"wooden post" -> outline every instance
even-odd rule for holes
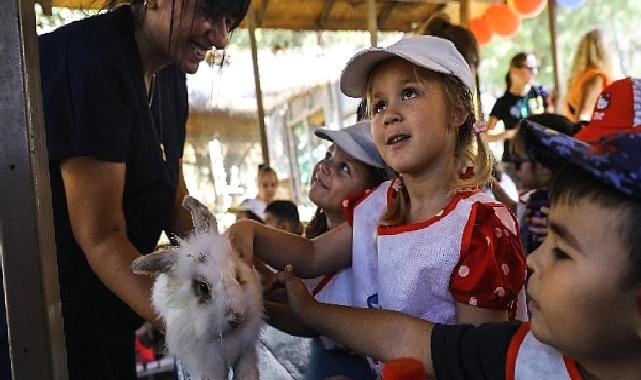
[[[470,18],[471,11],[471,7],[470,0],[460,0],[460,24],[466,27],[468,26]]]
[[[368,0],[367,4],[368,8],[368,27],[370,34],[370,43],[372,47],[377,46],[377,36],[378,30],[377,19],[376,0]]]
[[[260,133],[263,163],[269,165],[270,162],[266,129],[265,124],[265,118],[263,106],[262,92],[261,88],[260,77],[257,54],[257,45],[255,36],[256,20],[256,13],[253,5],[251,5],[247,14],[248,22],[248,29],[251,51],[255,84],[258,125]]]
[[[564,89],[561,89],[560,82],[558,52],[556,33],[556,15],[555,0],[548,0],[547,9],[548,7],[548,16],[552,57],[553,65],[553,73],[555,97],[555,102],[554,107],[555,111],[560,110],[560,103],[564,96]]]
[[[58,277],[48,165],[42,109],[38,46],[36,37],[34,0],[7,0],[0,9],[0,45],[2,49],[0,69],[0,195],[0,255],[4,289],[2,301],[7,310],[0,317],[8,322],[8,331],[12,380],[63,380],[68,378],[58,282]]]

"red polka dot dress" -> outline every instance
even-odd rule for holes
[[[398,311],[437,323],[456,324],[456,304],[460,303],[483,308],[512,311],[511,315],[515,315],[518,296],[523,290],[526,275],[524,255],[515,218],[507,208],[487,194],[479,191],[458,192],[443,209],[427,220],[418,223],[388,226],[381,226],[378,222],[388,204],[398,190],[393,181],[383,184],[373,192],[358,199],[347,200],[346,211],[353,228],[352,284],[365,283],[367,287],[352,290],[352,306],[374,307]],[[518,313],[519,318],[526,318],[524,306]]]

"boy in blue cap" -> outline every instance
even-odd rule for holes
[[[544,128],[534,122],[524,121],[521,131],[533,156],[557,174],[551,190],[550,232],[543,244],[528,257],[531,322],[486,323],[478,327],[435,325],[416,318],[391,311],[349,308],[318,303],[311,298],[302,284],[292,276],[291,265],[280,276],[287,286],[291,309],[306,326],[361,353],[385,361],[400,357],[412,357],[421,360],[430,379],[547,379],[641,379],[641,80],[628,78],[613,83],[602,92],[597,102],[591,123],[573,138]]]

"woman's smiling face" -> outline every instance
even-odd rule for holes
[[[227,43],[230,28],[238,22],[232,16],[224,14],[222,10],[214,10],[206,0],[147,0],[147,8],[145,16],[145,35],[156,51],[170,62],[179,64],[185,73],[194,74],[197,70],[200,62],[204,60],[207,51],[211,49],[224,49]]]

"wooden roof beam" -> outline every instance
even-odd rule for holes
[[[386,2],[383,6],[378,17],[377,23],[378,27],[378,29],[383,29],[385,24],[389,18],[393,10],[396,6],[399,3],[395,0],[391,0],[391,1]]]
[[[335,2],[335,0],[325,0],[324,5],[323,3],[323,8],[317,22],[318,29],[323,29],[326,27],[328,19],[332,9]]]
[[[269,2],[269,0],[262,0],[261,3],[260,11],[257,13],[256,18],[256,27],[259,28],[263,25],[262,24]]]

